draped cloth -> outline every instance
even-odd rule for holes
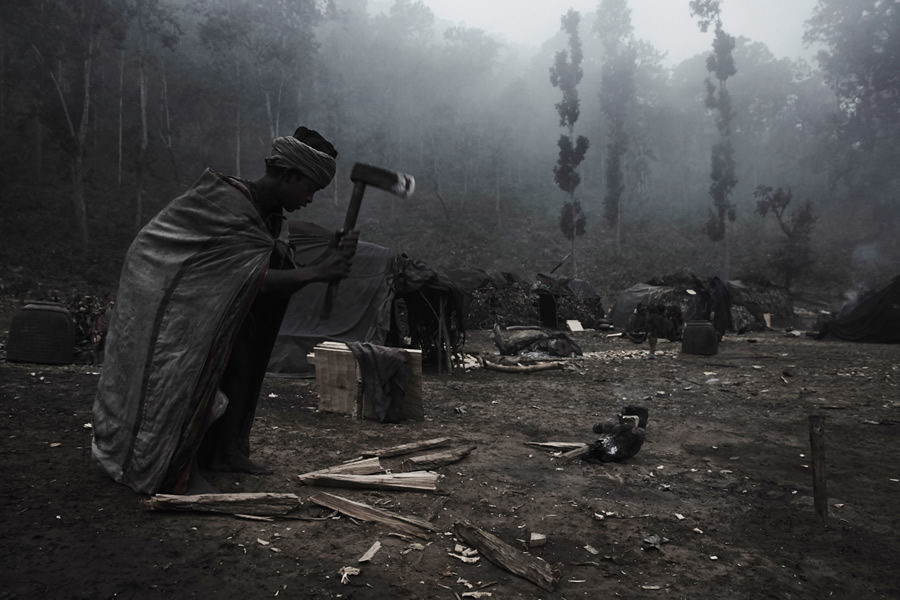
[[[336,171],[336,163],[334,158],[327,154],[311,147],[293,137],[286,136],[273,139],[271,155],[265,160],[268,165],[284,168],[299,170],[307,177],[316,183],[319,188],[325,188],[332,180]]]
[[[105,361],[93,408],[93,456],[103,470],[116,480],[143,494],[178,488],[186,483],[190,463],[211,420],[217,388],[238,330],[261,284],[276,242],[248,197],[220,176],[207,170],[187,192],[174,200],[139,232],[127,253],[120,280],[115,311],[107,337]]]

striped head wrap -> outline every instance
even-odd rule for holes
[[[316,183],[320,189],[326,187],[334,177],[336,169],[336,163],[334,158],[307,145],[291,136],[277,137],[272,143],[271,155],[265,159],[267,165],[301,171],[304,175]]]

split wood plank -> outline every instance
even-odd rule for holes
[[[404,460],[401,464],[401,468],[405,471],[412,471],[424,469],[431,469],[457,462],[467,457],[477,446],[472,446],[453,449],[438,452],[414,456]]]
[[[380,549],[381,545],[380,541],[376,541],[358,560],[359,563],[366,562],[370,561],[374,556]]]
[[[403,455],[425,450],[450,445],[451,439],[446,437],[437,438],[404,444],[377,450],[365,451],[361,453],[363,457],[379,457],[383,458]]]
[[[431,523],[418,517],[402,515],[350,500],[346,498],[323,492],[310,497],[309,501],[344,514],[349,517],[364,521],[380,523],[401,533],[427,539],[429,532],[435,532],[439,529]]]
[[[286,515],[301,505],[298,495],[291,493],[224,493],[218,494],[181,495],[157,494],[150,497],[148,504],[151,510],[170,511],[194,511],[261,516],[277,516]]]
[[[584,442],[524,442],[525,445],[533,446],[551,450],[568,451],[585,446]]]
[[[303,482],[321,475],[332,474],[369,475],[383,472],[384,470],[378,457],[372,457],[321,469],[299,475],[299,479]]]
[[[326,487],[334,487],[356,489],[391,490],[430,491],[436,491],[438,474],[427,471],[414,471],[416,472],[364,475],[338,474],[308,474],[307,478],[303,480],[304,484]]]
[[[546,562],[535,557],[525,554],[491,534],[466,521],[454,523],[454,533],[494,564],[530,581],[547,591],[554,591],[559,581],[561,573],[561,565],[553,567]]]

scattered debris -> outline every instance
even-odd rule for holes
[[[372,545],[358,560],[357,562],[361,563],[370,561],[374,556],[380,549],[381,545],[380,541],[375,541]]]
[[[531,532],[528,542],[528,547],[533,548],[540,547],[545,545],[547,540],[546,535],[539,533]]]
[[[345,584],[349,583],[349,576],[359,575],[361,571],[359,568],[347,566],[345,566],[340,569],[338,573],[341,577],[341,583]]]

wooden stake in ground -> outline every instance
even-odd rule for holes
[[[509,545],[493,535],[467,522],[457,522],[454,526],[454,534],[463,540],[470,546],[476,549],[491,562],[509,571],[534,583],[543,589],[553,592],[559,581],[562,566],[551,567],[547,562],[526,554]]]
[[[426,539],[428,538],[428,532],[438,531],[438,527],[427,521],[417,517],[401,515],[373,507],[338,496],[326,493],[321,493],[310,497],[309,501],[340,512],[350,517],[361,520],[378,522],[398,532]]]
[[[825,450],[824,427],[825,417],[820,415],[810,415],[809,420],[809,430],[813,476],[814,505],[817,515],[822,519],[827,519],[828,514],[827,499],[827,491],[825,467]]]
[[[301,505],[298,495],[291,493],[226,493],[222,494],[179,495],[156,494],[150,497],[148,504],[151,510],[196,511],[259,516],[284,516]]]

